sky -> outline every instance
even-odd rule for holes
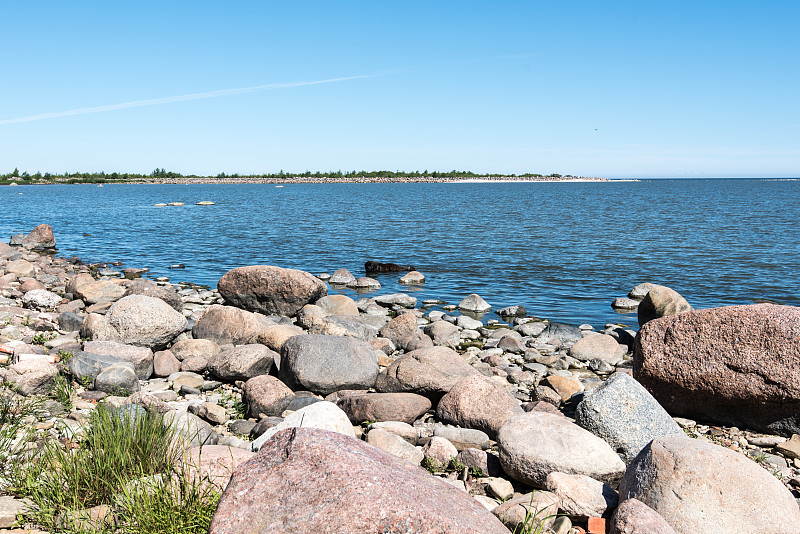
[[[151,2],[133,2],[0,2],[0,172],[142,172],[160,168],[188,174],[291,172],[338,170],[469,170],[481,173],[553,173],[614,178],[683,177],[800,177],[800,43],[796,36],[800,5],[796,0],[759,2],[741,1],[601,2],[597,1],[283,2]]]

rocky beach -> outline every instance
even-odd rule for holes
[[[466,289],[459,303],[420,302],[408,293],[392,293],[360,299],[329,293],[329,287],[380,287],[378,280],[331,265],[331,274],[316,274],[277,266],[255,265],[228,270],[214,289],[147,276],[146,270],[58,257],[53,229],[45,223],[0,245],[0,396],[9,407],[36,401],[35,410],[0,417],[13,432],[0,429],[0,532],[137,532],[119,501],[101,502],[42,515],[41,503],[21,488],[15,473],[34,460],[39,449],[56,446],[74,455],[86,449],[100,412],[129,422],[154,416],[171,430],[170,456],[178,473],[194,472],[215,494],[208,532],[433,533],[800,533],[800,308],[756,303],[698,310],[671,288],[643,282],[616,306],[638,309],[639,330],[616,325],[566,324],[530,316],[520,305],[495,310],[502,320],[485,319],[492,305]],[[401,283],[413,286],[436,282],[415,271],[396,273]],[[150,483],[141,476],[127,487],[146,495]]]

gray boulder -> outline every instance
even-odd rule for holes
[[[677,437],[658,437],[646,446],[629,466],[620,486],[620,500],[637,499],[657,512],[678,532],[728,533],[743,532],[750,534],[800,534],[800,508],[788,489],[770,473],[745,456],[711,443]]]
[[[374,387],[379,370],[376,352],[368,343],[354,338],[322,335],[304,335],[290,338],[283,344],[279,377],[292,389],[304,389],[324,395],[343,389],[366,389]]]
[[[219,441],[219,436],[213,429],[210,424],[193,414],[183,411],[173,410],[168,412],[164,416],[164,423],[174,432],[175,440],[175,444],[185,450],[194,447],[198,447],[208,445],[216,445]],[[182,453],[179,453],[179,457],[182,457]]]
[[[391,294],[375,296],[374,301],[378,304],[385,307],[398,306],[411,309],[415,307],[417,302],[417,297],[412,297],[404,293],[395,293]]]
[[[183,307],[183,303],[181,298],[175,290],[159,285],[153,281],[140,278],[129,282],[125,284],[126,290],[124,296],[133,295],[143,295],[161,299],[178,312],[182,312]]]
[[[582,332],[577,326],[556,322],[551,322],[541,331],[536,340],[545,343],[550,341],[557,340],[564,342],[582,340]]]
[[[261,344],[249,344],[232,347],[226,347],[208,361],[208,369],[212,374],[221,379],[232,382],[238,380],[245,381],[260,375],[268,374],[278,354]]]
[[[115,341],[126,344],[152,348],[162,348],[184,331],[188,324],[186,318],[160,299],[141,295],[132,295],[123,298],[113,304],[105,316],[90,314],[83,324],[81,330],[81,335],[99,341]]]
[[[111,355],[96,354],[88,352],[79,352],[67,361],[67,368],[69,372],[79,383],[86,384],[92,384],[97,376],[101,372],[106,368],[114,365],[124,363],[124,360]]]
[[[601,385],[585,395],[583,399],[578,405],[575,417],[576,423],[608,442],[627,464],[654,438],[662,436],[686,436],[681,429],[670,416],[647,391],[644,387],[628,374],[618,372]]]
[[[256,265],[236,268],[229,271],[218,281],[219,293],[232,305],[251,311],[263,313],[267,315],[273,314],[293,316],[305,305],[315,301],[328,294],[326,284],[311,274],[303,271],[264,265]]]
[[[346,268],[342,268],[335,271],[328,281],[332,285],[346,285],[354,283],[357,279]]]
[[[411,393],[367,393],[350,395],[338,399],[336,404],[346,413],[352,423],[358,425],[365,421],[379,422],[384,421],[396,421],[412,423],[431,408],[431,401],[425,397]]]
[[[654,319],[677,314],[693,310],[690,304],[677,292],[665,286],[656,286],[650,290],[638,306],[638,320],[640,327]]]
[[[110,356],[132,363],[137,376],[139,380],[147,380],[152,376],[154,368],[154,357],[153,353],[149,348],[119,343],[111,341],[92,341],[84,343],[84,351],[95,354],[105,356]]]
[[[450,348],[440,346],[415,350],[404,355],[393,362],[380,373],[375,384],[376,390],[380,392],[407,392],[416,393],[437,400],[452,389],[454,385],[464,378],[479,374],[477,370],[467,363],[460,355]]]
[[[219,305],[212,305],[199,317],[193,326],[192,331],[193,337],[197,339],[209,339],[221,345],[230,343],[235,344],[249,343],[252,338],[265,328],[276,323],[263,315],[253,313],[236,307]]]
[[[470,294],[459,302],[458,307],[461,310],[477,313],[484,313],[490,311],[492,307],[483,298],[476,294]]]
[[[26,360],[13,364],[6,369],[0,368],[0,376],[5,384],[14,387],[24,396],[49,394],[54,385],[54,380],[57,373],[56,367],[41,357],[36,359]]]
[[[96,377],[94,381],[94,389],[100,391],[114,395],[123,396],[127,396],[140,390],[140,385],[133,364],[126,362],[106,366]]]
[[[533,411],[520,415],[514,416],[507,420],[498,433],[499,457],[504,470],[514,479],[537,488],[545,488],[547,475],[553,472],[585,475],[613,486],[619,481],[625,470],[625,465],[606,442],[571,422],[563,416],[537,411]]]
[[[54,309],[61,302],[62,298],[58,295],[44,289],[36,289],[26,292],[22,299],[23,306],[27,308],[41,311]]]

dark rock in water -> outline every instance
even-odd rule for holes
[[[800,532],[800,509],[789,490],[769,472],[745,456],[717,445],[683,437],[658,437],[646,446],[628,468],[620,485],[620,502],[634,497],[659,513],[678,533],[710,533],[787,534]]]
[[[236,268],[229,271],[219,280],[218,289],[227,302],[244,309],[255,312],[293,316],[305,305],[314,302],[328,293],[326,284],[311,274],[303,271],[264,265],[256,265]]]
[[[800,432],[800,308],[765,304],[704,309],[649,321],[638,333],[634,353],[634,376],[659,402],[670,414],[788,435]]]
[[[302,388],[324,395],[343,389],[367,389],[373,387],[379,371],[376,352],[367,342],[348,337],[321,335],[304,335],[291,337],[282,346],[279,376],[292,389]]]
[[[365,271],[367,274],[374,273],[382,273],[397,272],[412,271],[416,270],[412,265],[400,265],[393,263],[384,263],[372,261],[367,261],[365,264]]]
[[[508,534],[508,530],[488,511],[468,494],[380,449],[342,434],[312,428],[293,428],[280,431],[266,442],[257,456],[237,468],[221,499],[210,528],[210,534],[249,532],[254,534],[273,533],[384,533],[407,534],[417,533]]]
[[[546,343],[553,340],[559,340],[563,342],[570,341],[576,341],[582,339],[582,335],[581,331],[577,326],[556,322],[550,322],[539,335],[537,340]]]
[[[502,308],[495,312],[502,317],[525,317],[527,314],[527,309],[520,305],[515,305]]]
[[[638,306],[638,320],[640,327],[644,325],[651,320],[669,315],[673,315],[689,311],[693,309],[689,303],[679,294],[675,291],[665,286],[656,286],[650,290]]]
[[[185,264],[173,264],[169,266],[168,265],[168,269],[185,269]]]

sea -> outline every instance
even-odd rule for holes
[[[764,302],[800,306],[800,179],[645,179],[598,182],[507,182],[330,184],[113,184],[0,186],[0,237],[28,232],[41,222],[52,225],[60,257],[76,256],[85,262],[121,262],[126,267],[149,268],[148,277],[168,276],[172,282],[186,281],[214,288],[224,272],[239,266],[263,264],[304,270],[316,274],[347,268],[355,277],[364,276],[364,263],[369,260],[412,265],[427,277],[423,286],[399,285],[399,273],[377,275],[380,290],[362,293],[347,289],[330,289],[357,298],[397,292],[454,305],[472,292],[480,295],[495,309],[522,304],[530,315],[573,324],[587,323],[601,329],[607,322],[637,327],[636,312],[616,313],[610,306],[615,297],[625,296],[638,283],[649,282],[670,286],[697,308]],[[154,207],[156,203],[183,202],[183,206]],[[195,205],[203,200],[215,203],[210,206]],[[492,311],[484,319],[498,318]]]

